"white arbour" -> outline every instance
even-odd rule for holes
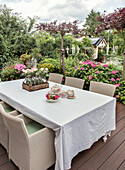
[[[69,52],[70,49],[67,45],[66,51],[68,55],[69,55],[79,54],[80,50],[79,46],[77,46],[75,47],[74,43],[71,48],[72,51],[71,54]]]

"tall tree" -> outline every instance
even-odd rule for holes
[[[4,6],[0,6],[0,44],[0,67],[2,67],[2,63],[7,61],[11,58],[13,58],[13,59],[17,57],[19,58],[21,54],[25,53],[26,51],[29,52],[33,48],[36,46],[35,40],[32,35],[32,31],[31,31],[35,22],[35,18],[31,19],[30,17],[29,19],[29,23],[28,23],[17,13],[13,13],[12,9],[7,8],[5,4]]]
[[[98,16],[100,16],[100,12],[96,12],[92,9],[91,11],[86,18],[85,25],[83,25],[85,34],[87,35],[94,36],[96,35],[95,32],[97,28],[100,23],[97,19]]]
[[[63,74],[65,74],[65,70],[64,57],[64,42],[63,44],[64,35],[67,33],[71,33],[75,35],[79,33],[81,33],[81,29],[78,29],[78,21],[74,21],[73,23],[69,22],[68,23],[64,22],[58,24],[57,21],[56,19],[56,21],[49,23],[41,23],[37,25],[37,29],[43,31],[50,32],[50,34],[54,33],[56,34],[60,34],[61,38],[61,50],[63,53],[62,57],[63,69]],[[60,59],[60,69],[61,67],[61,57]]]
[[[119,8],[112,13],[107,14],[105,10],[104,13],[98,17],[98,21],[102,23],[98,26],[97,30],[97,34],[98,33],[104,30],[114,30],[115,28],[116,32],[115,33],[119,34],[123,37],[124,41],[124,46],[125,44],[125,7],[123,8]],[[125,45],[124,48],[124,54],[123,69],[123,73],[122,78],[125,79]]]

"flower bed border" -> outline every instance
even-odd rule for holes
[[[49,83],[48,82],[38,85],[32,86],[31,83],[28,87],[28,85],[26,85],[23,81],[22,88],[29,91],[30,92],[42,89],[49,88]]]

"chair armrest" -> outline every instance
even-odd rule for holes
[[[29,122],[33,121],[33,120],[29,118],[22,114],[21,114],[16,117],[23,119],[25,124],[29,123]]]
[[[29,136],[29,140],[31,143],[35,141],[37,142],[41,141],[42,142],[45,137],[45,140],[47,140],[47,138],[51,138],[54,139],[55,137],[55,132],[52,130],[46,127],[30,135]]]
[[[9,105],[7,103],[3,102],[1,103],[5,110]]]
[[[21,114],[21,113],[16,110],[12,111],[8,113],[13,116],[17,116]]]

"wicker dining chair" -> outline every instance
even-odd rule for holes
[[[0,142],[6,149],[8,153],[9,149],[8,147],[9,145],[8,129],[6,125],[6,122],[2,114],[10,114],[11,116],[15,116],[19,115],[19,112],[17,111],[13,108],[7,104],[3,102],[0,102]]]
[[[83,88],[85,81],[85,80],[77,78],[71,77],[66,77],[65,85],[75,87],[80,89],[84,89]]]
[[[99,82],[90,81],[90,86],[89,91],[92,91],[93,92],[102,94],[113,97],[116,89],[116,86],[110,84]]]
[[[10,159],[18,166],[20,170],[44,170],[51,166],[55,161],[54,139],[54,131],[53,131],[34,121],[30,119],[23,115],[20,115],[16,117],[13,117],[7,114],[5,115],[4,115],[9,131],[9,159]]]
[[[54,73],[50,73],[49,76],[49,81],[50,81],[61,84],[63,76],[64,75]]]

